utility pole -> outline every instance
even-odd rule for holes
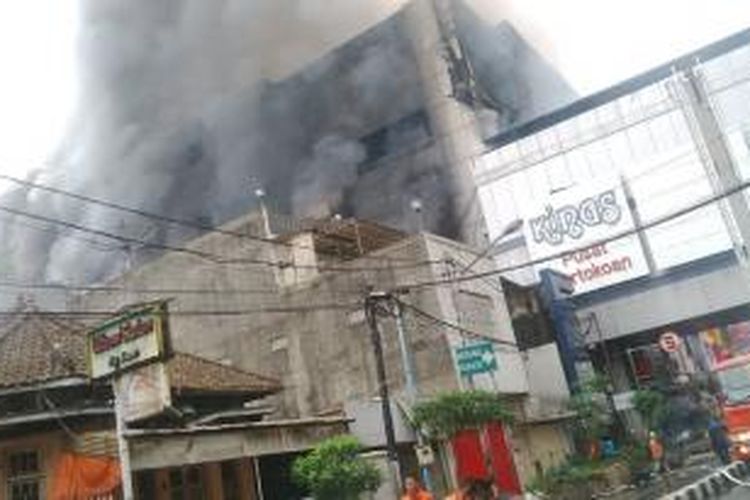
[[[388,294],[381,292],[372,292],[365,299],[364,308],[370,331],[371,340],[375,357],[377,377],[382,410],[382,415],[386,441],[388,462],[394,476],[398,491],[400,491],[403,477],[397,451],[394,427],[387,381],[383,351],[382,340],[377,318],[378,303],[389,298]]]
[[[115,374],[111,384],[114,401],[114,405],[116,429],[116,435],[118,447],[118,454],[121,474],[122,492],[122,500],[134,500],[133,485],[129,445],[125,435],[127,431],[127,424],[124,417],[123,396],[118,389],[120,374]],[[126,255],[126,262],[123,282],[126,295],[126,307],[133,299],[130,292],[131,277],[129,275],[132,270],[135,261],[134,256],[134,249],[131,244],[127,244],[124,248]]]
[[[133,486],[129,446],[125,434],[127,427],[124,417],[124,409],[122,406],[122,394],[118,395],[117,384],[117,378],[115,378],[112,385],[115,403],[116,435],[117,435],[118,451],[121,474],[122,490],[123,500],[134,500]]]
[[[412,406],[417,403],[418,395],[418,390],[413,360],[411,356],[404,326],[403,317],[403,308],[401,303],[396,297],[390,296],[391,301],[394,309],[398,339],[401,353],[405,380],[405,388],[409,402]],[[429,467],[420,465],[421,478],[424,485],[428,490],[432,491],[432,480]],[[426,445],[424,438],[419,429],[415,429],[417,440],[417,444],[420,448]]]

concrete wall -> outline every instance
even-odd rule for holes
[[[526,393],[529,388],[520,352],[515,345],[515,336],[499,277],[484,278],[436,287],[434,292],[444,318],[473,332],[496,338],[505,344],[496,344],[495,351],[499,368],[495,373],[474,376],[472,381],[476,387],[507,393]],[[466,246],[437,236],[428,236],[426,240],[430,259],[435,260],[453,260],[456,266],[446,266],[442,273],[436,273],[437,276],[455,276],[464,275],[463,270],[474,261],[476,254]],[[458,307],[462,293],[491,299],[493,309],[491,321],[483,327],[478,324],[467,324],[466,311],[461,311]],[[455,330],[446,330],[448,341],[453,349],[471,339],[470,335],[463,335]],[[494,269],[494,264],[488,259],[483,259],[475,263],[469,272],[480,273]],[[460,383],[466,387],[467,380]]]
[[[612,293],[603,300],[579,308],[579,316],[584,317],[595,313],[599,321],[605,339],[616,338],[742,305],[750,302],[750,285],[738,267],[730,264],[668,279],[660,280],[657,276],[654,280],[635,283],[620,293]]]
[[[337,264],[352,271],[323,272],[316,276],[306,275],[300,283],[279,287],[274,269],[261,265],[219,265],[188,255],[168,254],[132,272],[119,281],[130,289],[129,293],[91,294],[80,297],[75,306],[87,310],[112,310],[124,304],[166,296],[137,292],[142,288],[217,289],[217,294],[175,294],[170,306],[172,334],[176,348],[280,379],[286,388],[277,400],[280,415],[300,416],[341,409],[346,402],[369,400],[378,394],[371,340],[362,305],[367,286],[385,290],[441,277],[448,269],[443,263],[404,267],[405,263],[444,259],[450,255],[467,262],[475,255],[465,247],[445,239],[423,234],[412,237],[360,259]],[[427,395],[458,388],[464,383],[455,374],[452,348],[463,340],[456,331],[420,316],[406,309],[404,322],[421,392]],[[486,314],[491,320],[483,334],[512,343],[514,339],[509,317],[499,283],[477,280],[454,287],[428,287],[416,289],[404,297],[405,301],[434,316],[452,322],[457,321],[456,299],[459,293],[472,293],[486,298],[490,306]],[[528,388],[520,354],[513,346],[505,346],[497,351],[499,372],[474,378],[476,386],[508,393],[524,393]],[[280,259],[284,253],[274,246],[218,234],[211,234],[194,241],[189,247],[238,258]],[[394,319],[380,318],[389,386],[397,397],[404,395],[404,378]],[[263,312],[269,308],[325,305],[346,305],[344,309],[318,309],[293,312]],[[223,316],[180,316],[186,311],[251,311],[246,314]],[[246,230],[253,220],[242,220],[234,225],[235,230]],[[488,270],[493,263],[484,261],[477,264],[473,271]],[[378,258],[394,258],[392,266]],[[245,294],[250,289],[263,292]]]
[[[512,438],[517,470],[522,485],[528,484],[536,474],[539,466],[543,470],[561,464],[572,450],[565,428],[560,423],[551,423],[547,424],[538,424],[531,426],[515,426]]]

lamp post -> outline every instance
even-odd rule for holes
[[[460,274],[464,274],[466,273],[481,260],[488,256],[501,241],[508,236],[518,231],[523,225],[523,219],[515,219],[506,225],[497,237],[491,241],[487,247],[478,255],[462,270]]]

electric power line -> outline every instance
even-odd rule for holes
[[[403,285],[399,285],[399,289],[419,288],[481,279],[485,281],[490,277],[507,272],[522,269],[560,258],[580,250],[607,243],[668,222],[716,202],[750,187],[750,182],[745,182],[720,194],[714,195],[698,202],[645,223],[636,228],[629,229],[589,244],[545,257],[481,273],[461,275],[439,280],[419,282]],[[121,292],[167,294],[250,294],[279,293],[279,290],[269,289],[248,289],[226,290],[164,288],[142,289],[125,287],[105,286],[93,286],[34,283],[0,282],[0,288],[37,289],[94,292]],[[349,293],[360,293],[362,290],[353,290]],[[350,270],[362,270],[355,267]]]
[[[15,218],[4,216],[0,225],[11,225],[18,226],[38,232],[42,232],[68,239],[73,239],[81,242],[97,250],[104,252],[110,252],[120,250],[122,248],[114,245],[109,245],[97,240],[74,234],[63,233],[53,227],[43,227],[28,223],[25,223]]]
[[[315,250],[315,247],[282,241],[268,237],[264,237],[242,232],[234,231],[212,225],[164,215],[85,195],[25,180],[5,174],[0,174],[0,179],[31,189],[36,189],[78,200],[85,203],[97,205],[149,219],[166,223],[190,228],[201,231],[217,233],[242,239],[252,240],[257,242],[291,248]],[[359,258],[386,261],[397,261],[402,260],[409,261],[413,259],[403,259],[396,257],[371,256],[359,256]]]
[[[0,288],[24,290],[42,290],[66,292],[111,293],[124,292],[138,294],[173,295],[279,295],[283,293],[283,289],[279,288],[253,289],[248,288],[226,289],[188,288],[143,288],[124,286],[98,285],[86,285],[55,283],[27,283],[7,281],[0,281]],[[340,293],[360,294],[363,290],[336,290]]]
[[[518,345],[514,342],[506,341],[489,335],[476,332],[438,317],[415,306],[396,298],[401,305],[419,315],[434,322],[435,323],[454,330],[473,338],[480,338],[484,340],[488,340],[498,344],[518,348]]]
[[[321,271],[352,272],[369,271],[381,271],[389,269],[408,269],[425,266],[433,265],[435,261],[421,261],[410,264],[391,264],[378,267],[366,267],[294,264],[289,262],[277,262],[252,258],[230,258],[187,247],[147,241],[89,227],[63,220],[32,213],[6,206],[0,206],[0,211],[14,215],[68,228],[74,230],[99,236],[125,243],[138,245],[143,247],[185,254],[200,258],[216,264],[228,265],[237,264],[263,265],[283,269],[311,269]]]
[[[328,304],[314,304],[303,306],[273,306],[250,309],[220,310],[170,310],[169,316],[196,317],[236,317],[263,314],[282,314],[305,313],[329,310],[354,310],[362,305],[358,303],[330,303]],[[0,312],[0,317],[15,317],[32,316],[62,318],[87,318],[91,319],[112,317],[122,314],[122,311],[107,311],[103,310],[93,311],[79,311],[5,310]]]

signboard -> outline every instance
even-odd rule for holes
[[[705,360],[709,367],[714,367],[738,358],[742,358],[746,356],[750,355],[750,321],[743,321],[722,327],[711,328],[700,332]]]
[[[171,397],[169,381],[165,363],[160,362],[141,366],[125,373],[118,377],[114,382],[115,397],[119,406],[118,410],[122,412],[122,418],[129,423],[160,414],[171,405]]]
[[[660,336],[659,341],[659,345],[662,350],[667,353],[674,353],[679,349],[681,341],[680,337],[676,333],[672,332],[666,332]]]
[[[166,340],[168,335],[166,303],[146,305],[136,309],[132,309],[90,331],[87,340],[87,356],[90,376],[95,379],[105,377],[128,370],[147,362],[163,358],[166,353]]]
[[[551,268],[571,277],[576,295],[648,274],[648,266],[636,234],[605,243],[596,242],[635,228],[623,187],[618,180],[608,180],[569,188],[550,195],[546,200],[531,200],[526,202],[523,210],[525,221],[523,225],[526,243],[531,258],[535,260],[558,255],[562,256],[537,265],[537,269]]]
[[[493,343],[489,341],[481,341],[457,347],[455,351],[457,363],[461,376],[470,376],[495,371],[498,367],[494,349]]]
[[[414,449],[417,459],[419,465],[423,467],[431,465],[435,462],[435,458],[434,453],[430,445],[416,445]]]

